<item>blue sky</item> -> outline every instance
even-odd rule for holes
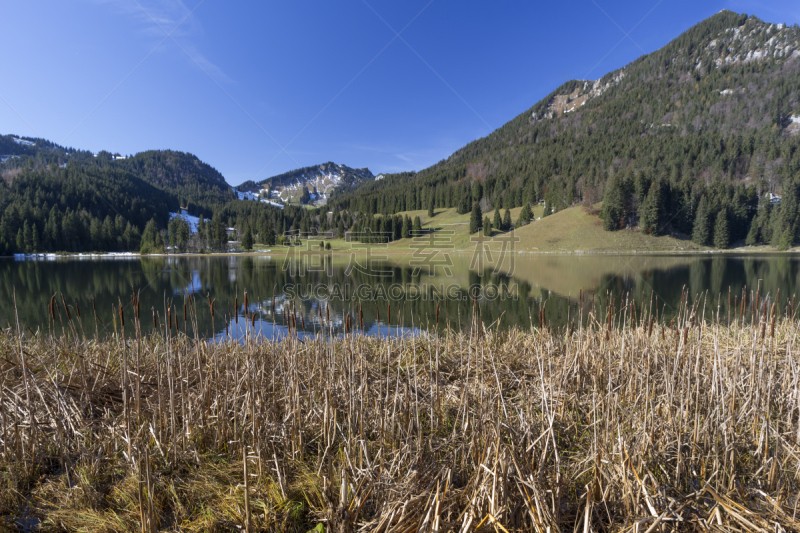
[[[331,161],[381,172],[423,169],[508,121],[570,78],[594,79],[666,44],[695,23],[725,8],[756,15],[770,22],[800,23],[800,2],[727,0],[718,1],[652,0],[631,3],[614,0],[574,0],[570,2],[483,2],[436,0],[350,0],[306,2],[224,2],[217,0],[41,0],[4,3],[0,23],[0,132],[42,137],[71,147],[126,153],[168,148],[191,152],[220,170],[231,184],[261,179],[302,166]]]

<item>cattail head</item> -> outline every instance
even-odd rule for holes
[[[54,321],[55,319],[55,294],[51,296],[49,307],[49,312],[52,320]]]
[[[154,307],[151,307],[152,312],[152,316],[153,324],[154,329],[157,329],[157,324],[156,313]]]
[[[63,293],[61,298],[62,300],[62,304],[65,310],[66,315],[68,320],[71,320],[71,315],[70,313],[67,305],[64,298]]]
[[[235,313],[235,323],[238,324],[238,296],[236,296],[235,299],[234,311]]]
[[[125,323],[124,322],[124,313],[121,304],[119,305],[118,306],[118,312],[120,319],[121,326],[124,328]]]

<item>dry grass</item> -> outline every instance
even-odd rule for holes
[[[679,319],[665,325],[646,310],[617,301],[617,308],[594,312],[588,301],[567,331],[552,331],[540,316],[528,331],[498,331],[478,325],[468,332],[400,339],[372,338],[352,332],[340,338],[269,340],[248,337],[244,342],[209,343],[193,334],[193,306],[206,303],[189,300],[187,314],[171,309],[159,335],[140,337],[135,323],[116,317],[117,336],[97,342],[78,329],[62,336],[24,336],[6,329],[0,338],[2,443],[0,512],[7,527],[22,514],[40,518],[44,531],[306,531],[319,522],[332,532],[483,531],[799,531],[800,365],[795,346],[798,330],[791,302],[781,314],[769,299],[750,294],[739,316],[719,318],[697,306],[683,305]],[[53,320],[68,320],[63,306],[53,300]]]

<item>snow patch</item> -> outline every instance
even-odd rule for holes
[[[283,209],[283,205],[260,197],[253,193],[249,192],[243,192],[234,188],[230,188],[237,194],[238,199],[243,200],[255,201],[256,200],[261,202],[278,208]]]
[[[188,214],[185,210],[181,210],[180,213],[170,213],[170,220],[176,217],[179,217],[186,221],[189,225],[191,233],[194,234],[198,232],[199,217],[193,216]]]
[[[35,144],[34,142],[14,137],[13,136],[13,140],[18,144],[26,146],[34,146]]]

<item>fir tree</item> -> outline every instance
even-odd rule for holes
[[[529,224],[533,216],[530,204],[528,202],[522,209],[519,215],[517,223],[517,227],[521,227],[525,225]]]
[[[30,226],[27,219],[24,221],[23,232],[23,238],[24,252],[29,254],[33,252],[33,240]]]
[[[248,251],[253,249],[253,235],[251,230],[248,225],[245,230],[244,234],[241,240],[241,245],[243,249]]]
[[[640,229],[644,234],[659,235],[662,233],[662,222],[664,207],[664,189],[660,181],[656,180],[652,184],[646,197],[640,209]]]
[[[792,246],[794,241],[795,227],[791,226],[786,228],[780,235],[778,243],[778,251],[784,251],[790,249]]]
[[[714,231],[714,246],[719,249],[727,249],[730,245],[730,231],[726,208],[722,208],[718,213],[716,219]]]
[[[704,194],[699,203],[695,219],[692,236],[692,241],[699,245],[709,245],[711,241],[710,224],[710,216],[708,202]]]
[[[40,249],[40,245],[37,225],[33,223],[32,229],[31,252],[36,254]]]
[[[488,216],[484,218],[483,225],[483,234],[486,236],[491,236],[492,234],[492,225],[490,221]]]
[[[756,216],[751,223],[750,228],[747,235],[745,243],[748,246],[753,246],[759,243],[759,226],[758,221]]]
[[[503,219],[502,226],[503,231],[509,231],[512,229],[512,225],[511,214],[509,209],[506,209]]]
[[[493,217],[493,219],[492,226],[498,230],[498,231],[501,230],[502,226],[502,219],[499,206],[495,209],[495,211]]]
[[[608,184],[604,195],[601,216],[603,220],[603,228],[607,231],[612,231],[620,229],[625,226],[626,212],[625,206],[626,202],[626,189],[623,180],[620,176],[614,175]],[[544,212],[547,213],[547,208]]]
[[[429,199],[427,216],[429,217],[427,218],[433,218],[435,214],[434,211],[434,198],[432,194],[431,194]]]
[[[478,202],[474,202],[470,218],[470,234],[475,234],[480,230],[482,223],[482,216],[481,209]]]
[[[163,252],[163,244],[160,237],[155,219],[151,219],[147,224],[141,238],[141,242],[140,253],[145,254]]]

